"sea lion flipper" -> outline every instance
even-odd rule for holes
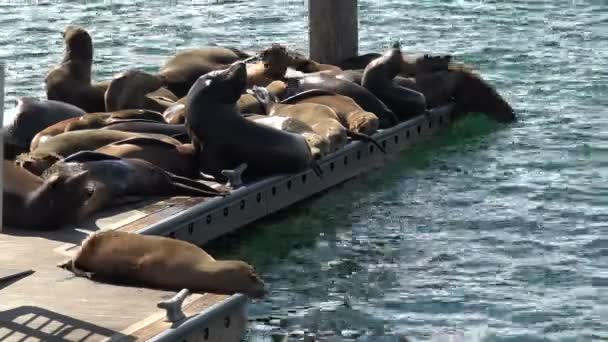
[[[386,151],[377,140],[370,136],[365,134],[356,132],[349,130],[347,130],[347,136],[354,140],[358,140],[365,141],[371,143],[372,143],[377,146],[379,150],[386,154]]]
[[[132,137],[117,141],[110,145],[121,145],[125,144],[142,145],[163,145],[168,147],[175,148],[175,145],[166,141],[154,138],[143,136],[135,136],[137,137]]]
[[[81,162],[92,161],[113,160],[121,160],[121,158],[102,153],[93,151],[80,151],[75,153],[64,158],[62,162]]]
[[[322,89],[311,89],[309,90],[303,91],[288,97],[279,102],[282,104],[291,104],[311,97],[320,96],[333,96],[337,94],[334,92]]]
[[[64,261],[57,264],[57,267],[65,269],[71,272],[76,276],[78,277],[82,277],[90,279],[92,279],[93,275],[95,275],[91,272],[88,272],[81,270],[76,267],[73,259],[69,259]]]
[[[167,172],[171,181],[175,184],[181,184],[189,187],[216,194],[217,195],[222,195],[222,192],[212,187],[205,184],[186,177],[180,176]]]

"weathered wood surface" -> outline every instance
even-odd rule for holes
[[[130,228],[125,230],[133,231],[135,227],[143,227],[145,222],[162,219],[192,204],[193,199],[183,198],[173,198],[158,202],[137,203],[101,214],[78,227],[67,227],[55,232],[37,232],[5,227],[4,232],[0,233],[0,264],[4,269],[34,270],[33,274],[0,282],[0,341],[99,341],[110,337],[124,341],[135,341],[139,337],[149,337],[162,331],[167,326],[162,320],[165,312],[156,307],[157,302],[173,296],[173,292],[97,283],[87,279],[74,277],[71,273],[55,266],[77,251],[79,243],[91,232],[99,230]],[[228,296],[194,294],[185,301],[190,309],[187,313],[193,315],[193,308],[201,310],[222,300]]]
[[[309,0],[309,34],[310,58],[324,64],[336,64],[345,59],[358,55],[358,17],[357,0]]]

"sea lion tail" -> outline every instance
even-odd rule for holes
[[[354,140],[359,140],[367,142],[372,143],[377,146],[379,150],[383,152],[384,154],[388,153],[386,151],[377,140],[370,136],[365,134],[356,132],[349,130],[347,130],[347,136]]]

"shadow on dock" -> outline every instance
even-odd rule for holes
[[[64,315],[33,306],[22,306],[17,308],[0,312],[0,341],[22,341],[31,339],[37,339],[41,341],[55,342],[64,341],[89,341],[100,340],[112,337],[121,339],[121,341],[135,341],[134,337],[121,334],[113,330],[108,329]]]

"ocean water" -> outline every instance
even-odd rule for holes
[[[328,193],[222,239],[207,248],[219,257],[237,257],[254,264],[269,286],[269,297],[251,304],[248,340],[267,341],[272,330],[280,329],[296,339],[309,332],[335,340],[392,341],[397,333],[416,341],[595,341],[608,340],[608,3],[603,0],[504,1],[360,0],[360,52],[380,51],[399,39],[408,52],[451,53],[456,59],[474,65],[517,110],[521,122],[507,126],[496,125],[479,115],[471,117],[425,144],[394,159],[385,167],[349,182]],[[94,79],[105,79],[130,67],[154,71],[178,49],[214,44],[258,50],[276,42],[307,52],[307,3],[303,1],[46,1],[4,1],[0,1],[0,60],[7,62],[6,109],[12,109],[19,96],[44,96],[43,75],[62,58],[61,31],[69,24],[84,25],[93,36],[95,47]]]

